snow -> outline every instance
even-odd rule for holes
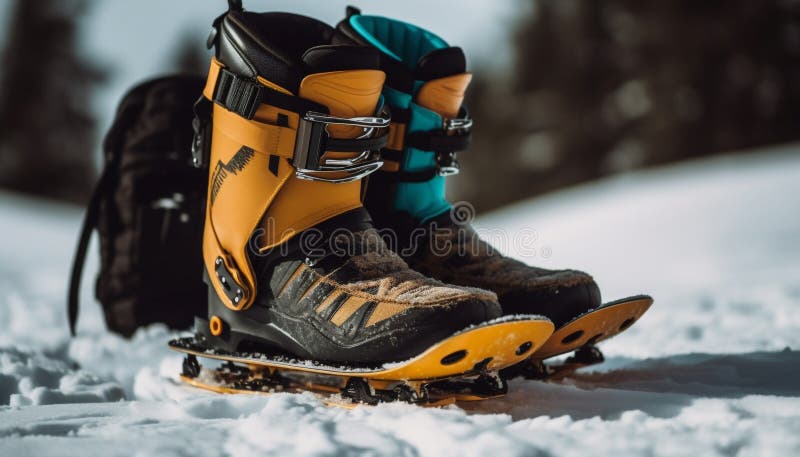
[[[166,349],[167,340],[181,335],[153,325],[127,340],[105,332],[99,307],[91,298],[92,281],[84,280],[78,338],[69,340],[64,307],[66,279],[81,216],[81,210],[0,192],[0,410],[0,455],[99,456],[337,455],[406,456],[549,456],[624,455],[783,456],[800,454],[800,264],[800,158],[797,144],[757,153],[709,159],[612,178],[521,203],[478,219],[476,226],[498,241],[499,248],[531,263],[551,268],[571,266],[594,273],[607,299],[644,292],[657,299],[651,311],[627,333],[604,344],[607,363],[557,383],[513,381],[509,395],[496,400],[430,409],[401,404],[345,409],[326,407],[312,394],[291,394],[223,396],[194,389],[179,382],[181,356]],[[94,245],[87,272],[98,268]]]

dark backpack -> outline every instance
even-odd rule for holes
[[[94,228],[98,231],[100,242],[100,269],[94,293],[102,305],[108,329],[128,337],[138,328],[151,323],[162,322],[175,329],[187,328],[192,324],[193,316],[205,313],[207,304],[206,287],[202,280],[202,236],[206,191],[207,170],[192,166],[192,106],[201,93],[206,79],[195,76],[171,76],[148,81],[133,88],[123,98],[103,145],[105,166],[88,206],[74,261],[68,299],[68,312],[71,330],[74,335],[78,309],[78,293],[87,246]]]

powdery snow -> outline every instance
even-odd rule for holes
[[[0,198],[0,352],[0,455],[98,456],[337,455],[407,456],[666,455],[799,455],[800,449],[800,302],[800,158],[794,145],[759,154],[719,158],[637,173],[590,184],[510,207],[478,220],[477,227],[502,241],[497,247],[531,263],[551,268],[574,267],[593,272],[608,300],[641,292],[653,294],[657,303],[633,329],[603,345],[608,359],[604,365],[555,384],[515,380],[507,397],[497,400],[431,409],[398,404],[343,409],[326,407],[312,394],[291,394],[223,396],[196,390],[177,381],[182,356],[166,349],[166,340],[180,335],[157,325],[141,330],[129,341],[105,332],[99,306],[92,301],[90,279],[84,280],[79,337],[69,340],[64,307],[66,280],[82,211],[3,193]],[[94,245],[87,272],[97,269]]]

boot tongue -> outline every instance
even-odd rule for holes
[[[344,46],[319,46],[308,50],[302,57],[309,73],[301,82],[298,95],[326,106],[332,116],[347,117],[372,116],[375,112],[386,75],[379,68],[379,51],[366,47]],[[363,129],[359,127],[340,125],[328,125],[328,132],[334,138],[353,138],[363,133]]]
[[[462,105],[467,87],[471,79],[471,74],[466,73],[466,59],[460,47],[448,47],[432,51],[420,58],[414,73],[417,80],[425,82],[417,92],[415,99],[416,103],[439,114],[444,118],[453,118],[457,117]]]
[[[422,81],[428,81],[466,72],[466,59],[463,50],[458,47],[448,47],[446,48],[436,49],[421,57],[417,63],[414,73],[415,79]]]

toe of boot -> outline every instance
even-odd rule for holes
[[[599,287],[590,275],[579,271],[571,270],[554,271],[550,274],[539,277],[536,281],[523,287],[498,295],[504,314],[516,314],[523,313],[544,315],[553,321],[557,329],[574,318],[600,305],[601,299]]]

